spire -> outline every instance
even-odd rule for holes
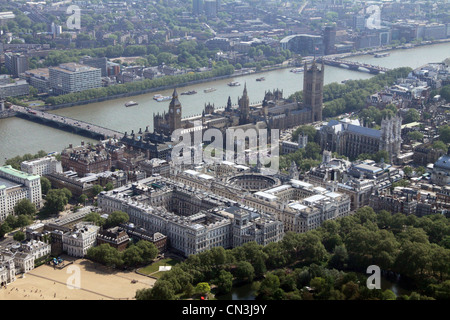
[[[172,95],[173,98],[178,98],[178,94],[176,89],[175,87]]]
[[[246,95],[247,95],[246,81],[244,84],[244,89],[243,94]]]

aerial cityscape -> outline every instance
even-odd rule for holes
[[[62,0],[6,0],[0,2],[0,300],[184,300],[174,315],[232,315],[261,316],[278,313],[268,300],[450,300],[450,3],[445,0],[397,0],[375,1],[341,0]],[[196,300],[240,301],[220,308],[211,303],[198,308]]]

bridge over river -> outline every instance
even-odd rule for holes
[[[36,122],[59,129],[74,133],[94,139],[103,140],[110,138],[119,138],[123,136],[123,133],[96,125],[71,118],[29,108],[15,105],[11,105],[10,109],[14,110],[17,117]]]
[[[318,62],[322,62],[326,65],[343,68],[347,68],[351,70],[358,71],[367,71],[371,73],[372,74],[377,74],[381,72],[385,72],[391,70],[388,68],[382,67],[369,64],[361,63],[354,61],[344,60],[337,58],[318,57],[320,58],[317,58]]]

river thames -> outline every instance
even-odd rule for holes
[[[237,104],[238,97],[242,95],[244,84],[246,84],[250,103],[259,103],[263,99],[265,91],[277,89],[283,90],[283,96],[287,97],[294,92],[302,90],[303,84],[303,74],[290,72],[289,68],[261,73],[253,74],[178,88],[179,99],[182,105],[183,118],[200,114],[207,103],[214,104],[216,108],[223,108],[230,96],[233,105]],[[169,101],[158,102],[152,99],[154,94],[171,95],[172,89],[142,95],[77,106],[53,111],[53,113],[66,116],[123,132],[139,131],[147,126],[152,130],[154,113],[161,113],[168,110]],[[17,118],[0,119],[0,164],[3,164],[5,159],[28,153],[35,153],[40,150],[60,152],[70,144],[79,145],[81,141],[90,142],[96,141],[78,135]],[[412,68],[416,68],[431,62],[440,62],[449,57],[450,43],[445,43],[419,47],[411,49],[403,49],[390,51],[390,55],[382,58],[375,58],[371,55],[362,55],[345,59],[391,68],[408,66]],[[368,73],[354,71],[329,66],[325,66],[325,84],[350,79],[366,79],[374,76]],[[128,108],[123,105],[130,100],[135,100],[139,104]],[[180,95],[182,91],[194,90],[199,93],[193,95]],[[238,81],[242,86],[231,87],[226,84],[232,81]],[[203,89],[215,87],[216,91],[204,93]],[[261,77],[265,77],[265,81],[255,81]]]

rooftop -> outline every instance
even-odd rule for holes
[[[26,173],[22,171],[17,170],[13,168],[9,165],[5,166],[0,167],[0,172],[5,173],[3,174],[11,175],[15,177],[20,179],[31,180],[39,179],[40,178],[38,175],[34,175]]]

